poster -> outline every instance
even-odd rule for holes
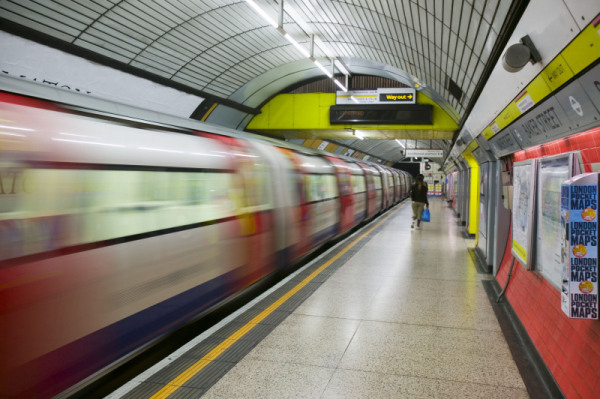
[[[598,174],[592,173],[577,176],[562,185],[561,196],[561,220],[563,241],[561,245],[562,275],[561,306],[564,313],[571,318],[598,319]]]
[[[566,154],[555,157],[543,159],[539,162],[538,177],[538,183],[537,230],[536,254],[535,258],[536,262],[535,267],[553,286],[560,290],[562,269],[561,254],[561,244],[562,240],[560,214],[561,210],[561,184],[571,177],[571,162],[572,154]]]
[[[535,217],[535,212],[533,212],[535,199],[535,172],[536,160],[514,163],[513,178],[513,201],[512,224],[512,246],[511,251],[513,255],[522,265],[528,269],[532,268],[532,246],[533,242],[532,238],[534,227]]]

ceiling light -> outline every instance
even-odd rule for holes
[[[289,35],[289,33],[285,33],[284,36],[289,42],[293,44],[296,48],[304,57],[309,58],[310,58],[310,55],[308,51],[301,46],[300,46],[298,42]]]
[[[318,60],[314,60],[315,65],[317,65],[323,72],[325,74],[330,78],[332,78],[332,76],[331,72],[328,71]]]
[[[273,19],[261,8],[252,0],[246,0],[246,1],[256,12],[262,16],[264,20],[268,22],[271,25],[276,28],[278,27],[278,23]]]
[[[350,96],[350,99],[354,102],[358,104],[359,104],[359,100],[357,100],[354,96]]]
[[[346,87],[340,82],[336,79],[333,79],[333,80],[337,86],[343,90],[345,92],[347,92],[348,91]]]
[[[396,142],[404,148],[406,148],[404,144],[397,139],[395,139]]]
[[[355,137],[356,137],[361,140],[364,140],[364,136],[358,131],[355,130],[353,133]]]

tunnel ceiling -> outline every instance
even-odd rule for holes
[[[256,0],[256,4],[277,24],[282,21],[279,29],[271,25],[245,0],[184,1],[118,0],[29,0],[0,0],[0,26],[3,30],[49,44],[64,43],[70,51],[86,57],[92,54],[113,62],[113,66],[131,72],[141,71],[144,76],[162,82],[172,82],[174,87],[187,89],[211,102],[215,101],[250,115],[266,101],[284,90],[282,84],[289,86],[325,75],[306,55],[310,52],[325,68],[338,74],[344,72],[331,66],[335,58],[348,68],[350,74],[364,73],[394,79],[425,92],[459,122],[465,117],[478,86],[485,77],[487,62],[496,62],[492,58],[513,2],[509,0],[330,0],[285,0],[281,13],[281,1]],[[409,146],[449,149],[450,140],[439,140],[433,132],[424,131],[420,140],[409,141]],[[373,156],[383,155],[386,145],[374,142],[360,144],[370,148]],[[299,50],[283,36],[289,34],[304,51]],[[399,155],[385,156],[386,161],[398,161]]]

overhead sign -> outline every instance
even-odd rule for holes
[[[350,90],[346,92],[342,91],[336,91],[336,105],[381,104],[400,103],[401,104],[416,104],[416,90],[413,88],[378,88],[380,89],[368,90]]]
[[[433,123],[433,106],[430,104],[373,104],[369,105],[335,105],[330,107],[330,124],[349,124],[353,123],[362,124],[390,124],[413,125],[427,125]]]
[[[415,89],[407,88],[396,88],[392,89],[378,89],[378,93],[379,103],[395,103],[416,104],[416,93]]]
[[[408,157],[417,157],[438,158],[442,158],[443,156],[443,150],[431,149],[406,149],[405,152],[405,156]]]

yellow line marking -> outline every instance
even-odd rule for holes
[[[277,309],[297,292],[304,287],[318,275],[364,238],[388,219],[400,209],[397,208],[375,225],[357,238],[311,274],[267,308],[242,327],[235,332],[198,361],[172,380],[160,390],[153,395],[150,399],[166,398],[213,361],[263,320]],[[405,205],[404,202],[401,206]]]
[[[206,120],[215,108],[217,107],[218,103],[214,103],[209,109],[203,116],[201,119],[201,121],[206,121]]]

